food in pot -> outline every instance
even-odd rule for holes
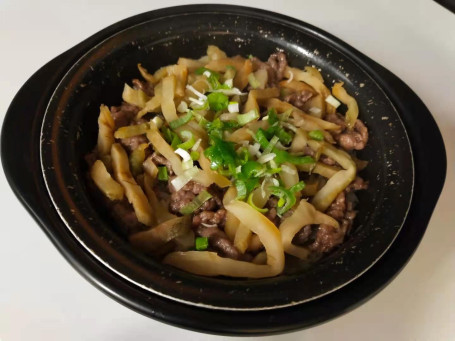
[[[302,262],[311,262],[339,246],[351,229],[355,217],[356,191],[367,188],[367,183],[357,174],[359,165],[366,166],[355,157],[354,152],[364,148],[368,140],[368,131],[364,123],[358,119],[359,110],[356,100],[347,93],[342,83],[335,83],[330,91],[319,72],[315,67],[291,68],[284,52],[273,53],[266,63],[255,57],[229,57],[216,46],[209,46],[206,55],[197,60],[180,58],[176,64],[163,67],[151,74],[139,63],[138,70],[142,78],[125,85],[120,106],[101,106],[98,122],[99,128],[98,142],[94,152],[87,157],[90,167],[89,176],[92,187],[101,192],[112,215],[135,248],[177,268],[199,275],[257,278],[276,276],[283,272],[290,257],[296,257]],[[342,103],[347,108],[344,115],[336,111]]]

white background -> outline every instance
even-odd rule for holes
[[[436,118],[445,140],[448,158],[448,170],[446,184],[423,241],[409,264],[393,282],[377,296],[356,310],[323,325],[295,333],[263,338],[269,340],[455,340],[455,186],[454,168],[455,144],[455,15],[431,0],[383,1],[344,0],[330,1],[243,0],[230,3],[260,7],[292,16],[317,26],[337,36],[372,58],[402,78],[422,99]],[[0,172],[0,340],[177,340],[220,340],[229,338],[206,335],[175,328],[144,317],[118,304],[100,292],[79,275],[61,256],[15,198],[8,185],[2,172]],[[26,1],[0,0],[0,121],[2,121],[10,102],[23,83],[40,67],[48,61],[94,33],[117,21],[136,14],[162,7],[190,3],[186,1],[152,1],[148,0],[106,1],[70,1],[58,0]]]

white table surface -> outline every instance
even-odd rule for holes
[[[263,338],[270,340],[455,340],[455,207],[452,195],[455,191],[455,15],[431,0],[374,1],[285,1],[253,1],[243,0],[230,3],[260,7],[292,16],[317,26],[335,35],[375,60],[399,76],[421,97],[436,118],[445,140],[448,158],[448,169],[445,187],[422,242],[409,264],[388,287],[361,307],[328,323],[304,331]],[[0,340],[178,340],[220,340],[229,338],[206,335],[169,326],[140,315],[122,306],[103,294],[84,279],[67,263],[15,198],[3,175],[0,171],[0,214],[1,220],[0,253]],[[171,0],[166,1],[134,0],[122,1],[0,0],[0,118],[1,122],[12,98],[25,81],[42,65],[90,35],[119,20],[145,11],[191,2]]]

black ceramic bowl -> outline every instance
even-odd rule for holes
[[[268,333],[302,328],[333,317],[365,300],[386,284],[406,262],[417,246],[442,188],[445,174],[445,151],[439,131],[426,107],[407,86],[389,72],[334,37],[305,23],[273,13],[241,7],[218,5],[173,7],[136,16],[109,27],[83,42],[48,64],[30,79],[14,100],[5,119],[2,135],[2,159],[6,174],[17,195],[72,264],[104,291],[128,306],[152,317],[188,328],[225,334]],[[251,280],[200,277],[163,265],[138,253],[116,232],[115,223],[89,194],[85,184],[86,169],[83,157],[96,143],[99,104],[118,105],[123,84],[138,76],[136,66],[139,61],[150,71],[175,62],[179,56],[196,58],[204,54],[208,44],[216,44],[229,55],[252,54],[263,59],[278,49],[285,51],[292,66],[316,65],[329,84],[336,79],[344,82],[348,92],[355,93],[363,120],[370,129],[370,145],[358,156],[370,162],[362,176],[371,182],[368,190],[361,194],[353,233],[341,247],[309,268],[269,279]],[[7,128],[14,126],[16,131],[19,124],[33,133],[20,144]],[[26,154],[30,159],[15,159],[10,150],[14,144]],[[18,169],[33,169],[33,177],[19,181]],[[421,180],[430,173],[439,183],[430,186]],[[35,95],[23,102],[25,93],[35,90]],[[33,109],[34,117],[26,110],[28,105]],[[422,136],[432,143],[422,144]],[[431,144],[431,169],[428,168]]]

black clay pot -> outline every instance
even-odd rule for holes
[[[219,5],[198,5],[169,8],[139,15],[110,26],[55,59],[38,71],[21,89],[8,111],[2,131],[2,161],[10,184],[20,199],[60,250],[79,271],[104,291],[127,306],[162,321],[197,330],[226,334],[259,334],[287,331],[309,326],[331,318],[354,307],[373,295],[398,273],[417,247],[441,191],[445,175],[445,150],[439,131],[430,114],[418,97],[400,80],[376,63],[327,33],[294,19],[256,9]],[[99,104],[119,105],[123,84],[138,76],[136,66],[140,61],[149,71],[176,62],[179,56],[195,58],[203,55],[208,44],[216,44],[229,55],[252,54],[264,60],[277,49],[285,51],[292,66],[314,65],[321,69],[326,82],[343,80],[349,93],[355,93],[363,120],[370,129],[370,145],[358,155],[370,163],[361,175],[371,183],[369,189],[359,195],[360,202],[353,232],[341,247],[309,268],[286,273],[273,279],[247,280],[200,277],[163,265],[135,251],[115,229],[115,223],[90,194],[85,185],[86,168],[83,157],[96,143]],[[15,158],[18,149],[31,158]],[[430,184],[424,180],[430,173],[434,181]]]

